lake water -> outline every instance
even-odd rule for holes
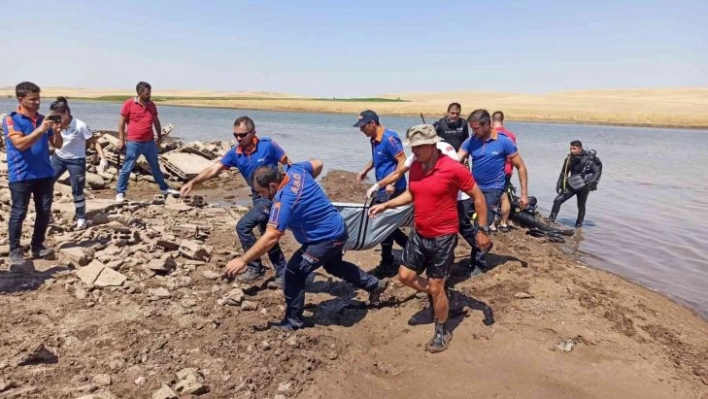
[[[708,185],[703,177],[704,163],[708,158],[708,131],[581,125],[508,122],[506,127],[517,134],[520,151],[529,171],[529,192],[537,197],[543,214],[548,214],[555,196],[555,185],[571,140],[580,139],[586,149],[595,149],[605,166],[598,190],[590,194],[584,229],[563,247],[567,253],[590,265],[616,273],[662,293],[708,316],[708,195]],[[237,116],[247,114],[255,120],[258,134],[276,139],[293,160],[322,159],[326,169],[360,170],[370,157],[368,140],[353,126],[357,115],[276,112],[159,106],[161,121],[175,126],[172,136],[187,140],[232,140],[232,123]],[[71,104],[74,115],[85,121],[94,129],[116,130],[120,104],[77,102]],[[382,117],[381,123],[401,134],[411,125],[420,123],[420,119],[411,117]],[[573,226],[576,215],[575,198],[562,206],[558,222]],[[17,107],[14,99],[0,99],[0,110],[5,113]],[[41,109],[47,111],[49,102],[45,100]]]

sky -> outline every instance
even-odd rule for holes
[[[76,87],[106,89],[133,89],[139,80],[151,82],[153,89],[188,90],[263,91],[326,97],[350,97],[394,93],[442,91],[485,91],[531,93],[594,89],[683,87],[708,87],[708,1],[672,0],[566,2],[541,0],[453,1],[284,1],[160,0],[82,1],[76,0],[19,2],[0,0],[0,16],[5,24],[0,40],[5,55],[0,58],[0,86],[12,86],[27,79],[45,87]]]

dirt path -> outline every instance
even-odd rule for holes
[[[518,231],[494,237],[495,249],[489,260],[496,266],[490,273],[469,280],[453,275],[453,308],[467,311],[452,319],[454,337],[448,351],[432,356],[422,349],[432,333],[432,324],[408,326],[408,320],[427,306],[427,300],[416,297],[411,290],[396,284],[385,294],[386,303],[378,309],[365,306],[366,295],[318,270],[308,289],[306,312],[317,326],[288,335],[254,329],[283,315],[283,293],[255,286],[235,285],[218,277],[220,268],[239,252],[232,228],[244,210],[240,207],[183,208],[149,204],[156,190],[150,185],[130,185],[129,199],[145,201],[125,205],[116,212],[145,239],[142,244],[123,246],[109,259],[115,240],[101,244],[99,238],[81,238],[74,232],[57,230],[52,237],[73,236],[78,244],[94,247],[96,259],[103,257],[128,279],[118,287],[84,285],[63,255],[58,261],[35,261],[33,270],[0,271],[0,398],[126,398],[169,398],[172,390],[181,398],[273,398],[277,396],[305,398],[399,398],[428,397],[455,398],[607,398],[708,398],[708,323],[694,313],[661,296],[608,273],[591,269],[564,257],[555,245],[541,243]],[[236,195],[219,204],[243,204],[247,191],[241,181],[220,181],[202,193],[210,202]],[[322,181],[333,200],[348,201],[360,198],[346,172],[334,172]],[[171,236],[170,241],[193,240],[211,253],[206,261],[188,259],[180,251],[149,244]],[[378,262],[378,250],[346,253],[347,258],[368,270]],[[174,254],[176,266],[165,273],[145,273],[144,264]],[[283,246],[288,256],[298,247],[288,234]],[[463,244],[458,249],[458,262],[464,262],[469,253]],[[490,307],[494,324],[488,315],[481,310]],[[160,232],[150,239],[150,230]],[[108,190],[99,196],[113,196]]]

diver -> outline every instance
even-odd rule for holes
[[[575,226],[577,228],[582,227],[586,211],[586,204],[590,191],[596,190],[599,182],[602,171],[602,164],[594,150],[584,151],[582,144],[578,139],[570,143],[570,152],[564,162],[556,187],[556,191],[558,195],[554,200],[553,207],[548,219],[550,223],[554,223],[562,204],[575,195],[577,195],[577,200],[578,214]]]

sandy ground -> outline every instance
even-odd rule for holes
[[[694,313],[657,294],[608,273],[586,267],[563,256],[557,246],[528,237],[520,230],[494,237],[495,249],[489,258],[495,269],[474,279],[463,279],[457,266],[451,279],[454,316],[449,323],[455,334],[448,351],[433,356],[422,349],[432,333],[432,324],[408,325],[412,316],[425,312],[427,301],[394,281],[380,307],[366,306],[366,295],[319,270],[308,288],[306,313],[316,325],[289,335],[253,329],[283,315],[283,293],[258,286],[244,287],[249,301],[256,303],[257,311],[219,304],[219,299],[232,288],[230,281],[206,278],[206,271],[219,271],[238,250],[229,216],[245,211],[235,206],[225,211],[202,209],[176,213],[154,206],[121,212],[149,223],[159,217],[175,228],[190,223],[214,227],[206,241],[215,251],[209,262],[182,269],[187,260],[179,258],[181,277],[160,276],[133,281],[134,290],[92,288],[82,293],[71,272],[56,262],[35,261],[35,270],[0,272],[0,398],[74,398],[92,394],[94,398],[150,398],[164,384],[175,387],[177,371],[192,366],[201,372],[210,392],[180,398],[410,398],[414,397],[475,398],[708,398],[708,323]],[[226,206],[248,202],[245,186],[239,178],[231,180],[218,179],[196,193]],[[331,171],[322,181],[332,200],[348,201],[360,198],[363,189],[349,172]],[[367,270],[378,262],[378,250],[347,252],[346,258]],[[42,343],[53,354],[22,365],[16,365],[17,354]],[[149,184],[131,184],[128,199],[151,200],[157,189]],[[157,301],[144,293],[150,288],[167,286],[172,297]],[[288,234],[282,244],[288,257],[298,246]],[[458,265],[468,260],[469,248],[460,244],[457,253]],[[188,285],[173,285],[188,276]],[[108,190],[99,196],[112,197]]]
[[[475,92],[402,93],[366,96],[394,99],[403,99],[407,102],[335,101],[326,101],[285,94],[257,92],[232,92],[155,90],[154,95],[181,97],[185,99],[173,99],[161,103],[173,105],[306,112],[324,112],[356,114],[365,109],[373,109],[382,115],[417,115],[423,113],[432,120],[442,116],[450,102],[460,102],[463,106],[463,115],[477,108],[485,108],[490,111],[503,110],[510,121],[535,121],[667,127],[708,128],[708,88],[663,89],[608,90],[574,91],[534,94]],[[133,95],[130,90],[104,90],[45,88],[42,95],[51,97],[59,94],[78,97],[96,97],[106,95]],[[222,99],[197,99],[189,97],[253,97],[253,99],[228,100]],[[13,89],[0,88],[0,95],[13,95]]]

